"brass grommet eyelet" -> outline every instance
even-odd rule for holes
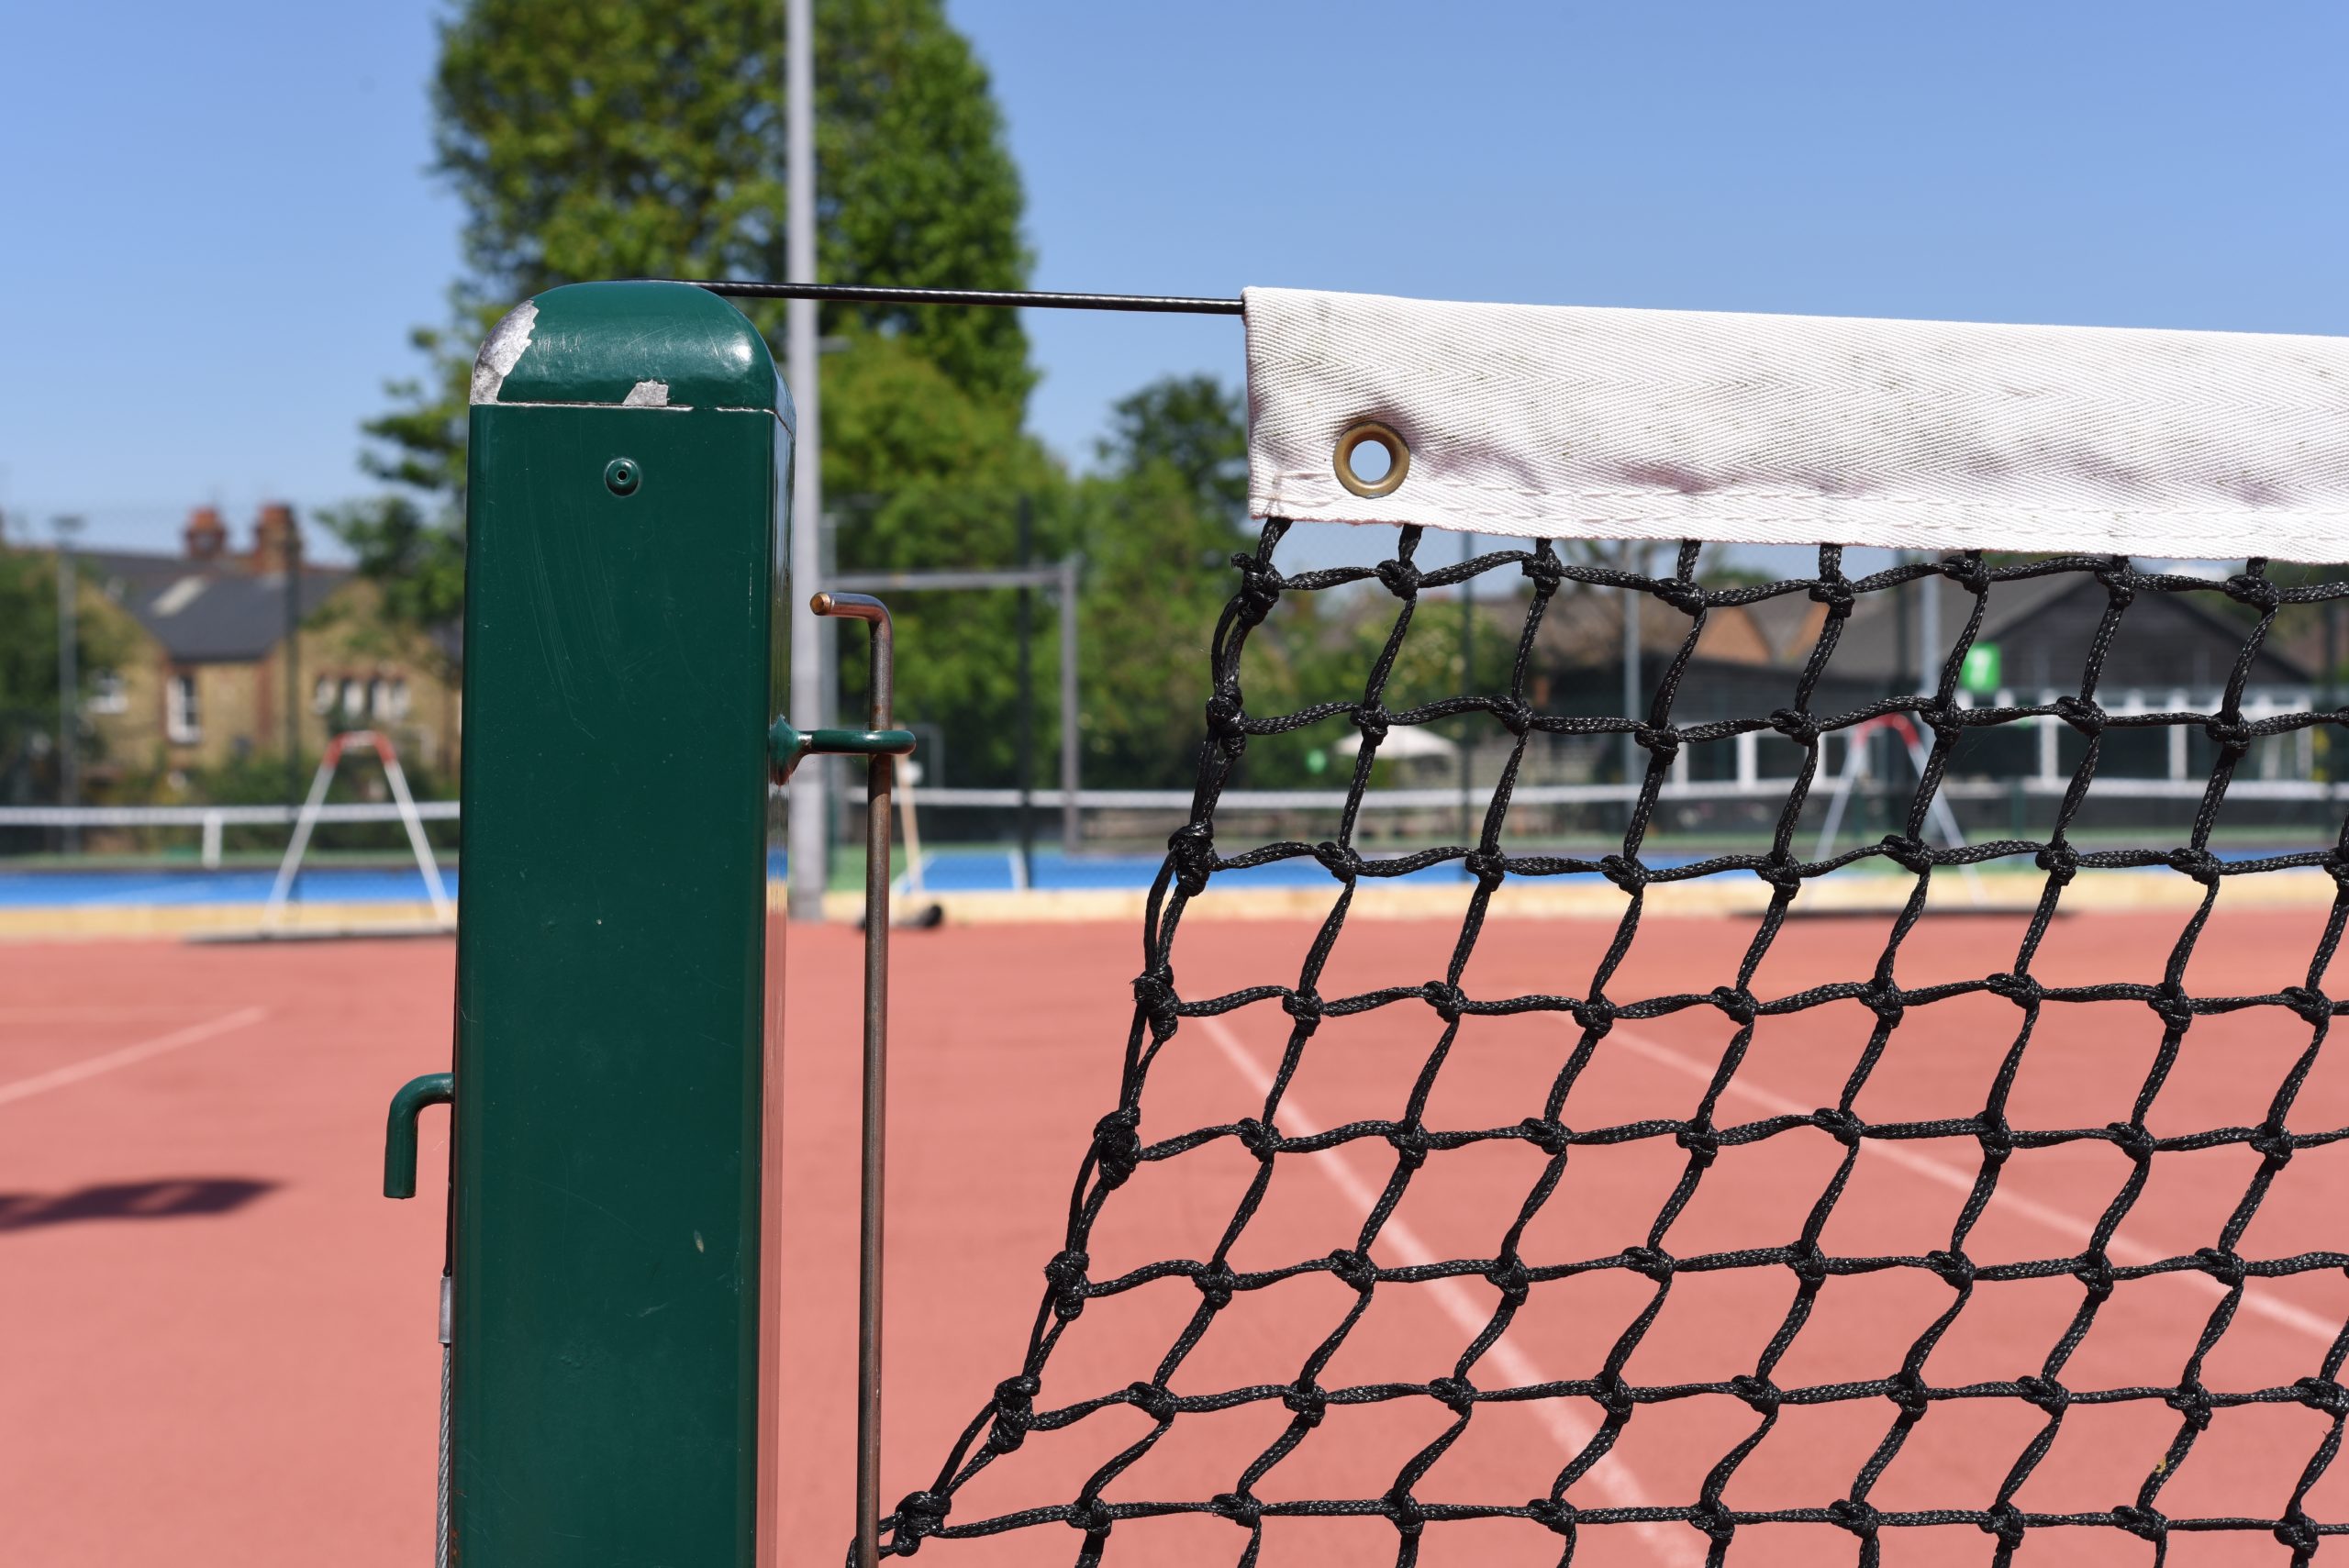
[[[1375,499],[1392,494],[1403,484],[1409,468],[1409,449],[1399,434],[1383,422],[1364,419],[1351,425],[1339,438],[1334,459],[1334,473],[1341,484],[1354,495]],[[1388,471],[1375,481],[1363,479],[1353,469],[1353,459],[1357,450],[1366,443],[1380,446],[1389,457]]]

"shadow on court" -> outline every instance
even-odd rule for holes
[[[242,1178],[205,1177],[97,1184],[52,1195],[0,1193],[0,1232],[96,1220],[152,1220],[227,1214],[268,1193],[275,1184]]]

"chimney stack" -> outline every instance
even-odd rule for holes
[[[228,534],[217,509],[210,506],[201,506],[192,511],[184,530],[184,552],[191,562],[210,562],[217,560],[226,552]]]
[[[258,574],[284,573],[299,550],[298,530],[291,506],[283,503],[270,503],[262,505],[256,523],[250,568]]]

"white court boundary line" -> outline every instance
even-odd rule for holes
[[[1479,1302],[1460,1278],[1442,1277],[1419,1285],[1460,1329],[1473,1338],[1490,1323],[1492,1308]],[[1612,1506],[1625,1507],[1659,1507],[1616,1451],[1579,1481],[1605,1496]],[[1200,1026],[1258,1095],[1269,1094],[1275,1078],[1229,1026],[1212,1015],[1189,1020]],[[1703,1557],[1687,1527],[1665,1521],[1638,1521],[1631,1525],[1663,1562],[1675,1565],[1701,1563]],[[1581,1451],[1598,1430],[1598,1423],[1581,1418],[1559,1400],[1531,1401],[1534,1412],[1567,1454]],[[1513,1387],[1558,1381],[1505,1334],[1487,1350],[1480,1363],[1495,1366]],[[1365,1182],[1341,1149],[1332,1151],[1339,1157],[1312,1162],[1349,1202],[1360,1203],[1365,1215],[1375,1205],[1381,1190]],[[1435,1254],[1405,1221],[1391,1217],[1377,1233],[1407,1267],[1436,1262]],[[1278,1118],[1287,1137],[1309,1137],[1325,1130],[1291,1093],[1283,1095]]]
[[[0,1084],[0,1105],[9,1104],[100,1075],[259,1022],[269,1015],[266,1007],[250,1006],[211,1019],[7,1084]]]
[[[1878,1139],[1862,1139],[1862,1153],[1880,1158],[1944,1187],[1969,1194],[1975,1184],[1975,1173],[1903,1145]],[[2095,1221],[2027,1196],[2011,1195],[2003,1182],[1991,1195],[1986,1207],[2003,1209],[2084,1244],[2093,1235]],[[2310,1336],[2329,1347],[2340,1331],[2341,1324],[2295,1306],[2245,1289],[2238,1312],[2266,1318]],[[1619,1043],[1642,1058],[1709,1084],[1719,1062],[1707,1062],[1618,1026],[1601,1044]],[[1732,1077],[1723,1095],[1745,1100],[1774,1115],[1809,1116],[1817,1108],[1744,1080],[1742,1062],[1738,1075]],[[2173,1255],[2132,1240],[2116,1229],[2105,1251],[2112,1262],[2125,1266],[2142,1265]],[[2214,1296],[2223,1296],[2228,1288],[2204,1273],[2186,1273]]]

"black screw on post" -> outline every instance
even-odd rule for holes
[[[1024,584],[1016,590],[1017,684],[1017,758],[1019,860],[1022,887],[1034,886],[1034,828],[1031,771],[1035,728],[1032,658],[1032,589]],[[1031,499],[1023,494],[1018,506],[1017,565],[1024,569],[1030,563],[1033,528]]]

